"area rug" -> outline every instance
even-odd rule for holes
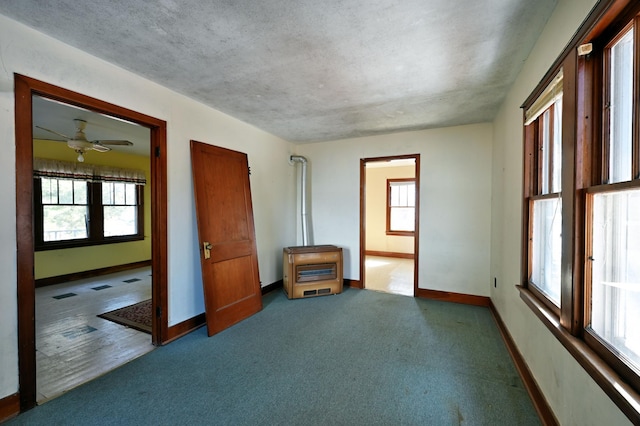
[[[150,299],[135,304],[98,315],[100,317],[137,330],[145,332],[150,334],[152,331],[152,301]]]

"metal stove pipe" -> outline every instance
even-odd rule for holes
[[[297,155],[291,155],[290,160],[292,164],[297,162],[301,163],[301,211],[302,233],[302,242],[303,246],[307,246],[309,243],[309,236],[307,215],[306,206],[307,205],[306,198],[306,192],[307,186],[306,182],[307,178],[307,160],[305,157]]]

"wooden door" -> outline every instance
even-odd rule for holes
[[[249,177],[247,154],[194,141],[191,141],[191,156],[203,283],[207,326],[209,336],[219,332],[261,310],[262,304]]]

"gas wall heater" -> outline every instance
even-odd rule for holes
[[[341,293],[343,288],[343,249],[333,245],[320,245],[316,246],[303,246],[283,248],[283,288],[289,299],[302,298]]]

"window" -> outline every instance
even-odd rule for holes
[[[105,182],[101,184],[102,186],[102,200],[104,223],[104,236],[109,237],[130,235],[134,235],[138,232],[137,225],[137,211],[138,199],[135,184],[127,183]]]
[[[415,179],[411,178],[403,179],[387,179],[387,235],[413,235],[415,228]]]
[[[527,200],[530,210],[529,217],[530,223],[528,236],[530,253],[528,279],[530,286],[551,306],[556,308],[560,307],[560,293],[561,287],[560,278],[562,235],[561,229],[562,209],[561,187],[562,153],[562,92],[563,76],[561,71],[549,86],[526,113],[527,118],[525,131],[529,135],[527,139],[531,162],[531,174],[527,191]]]
[[[524,145],[523,228],[521,297],[611,398],[633,423],[640,424],[640,266],[640,78],[640,2],[608,2],[601,3],[597,19],[587,20],[540,85],[525,102]],[[581,51],[590,53],[578,55],[578,45],[585,45]],[[559,87],[563,94],[557,97]]]
[[[586,208],[586,266],[585,337],[588,344],[605,357],[613,356],[613,365],[626,377],[640,386],[640,329],[638,325],[640,321],[640,186],[637,141],[634,145],[634,132],[639,132],[640,124],[634,117],[633,98],[637,99],[640,89],[634,79],[634,63],[638,63],[640,47],[635,45],[635,33],[639,30],[640,18],[636,17],[621,31],[605,42],[603,54],[602,115],[603,128],[601,148],[602,152],[600,175],[587,189]]]
[[[48,160],[36,159],[34,163],[34,184],[35,244],[36,250],[46,250],[139,240],[144,239],[144,185],[144,173],[139,171],[132,174],[122,169],[109,169]],[[108,179],[117,179],[126,181],[114,181]]]
[[[80,239],[87,238],[88,234],[88,207],[87,186],[86,182],[79,181],[42,178],[41,183],[41,197],[43,230],[43,242]]]

